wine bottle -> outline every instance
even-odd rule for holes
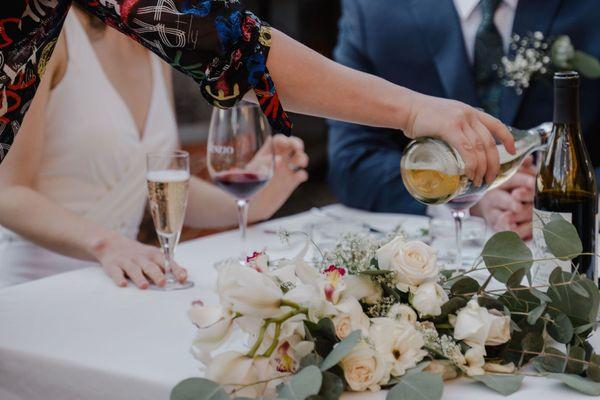
[[[561,72],[554,75],[554,123],[548,146],[542,160],[536,183],[536,191],[534,203],[533,230],[536,258],[551,258],[545,243],[542,228],[555,214],[559,214],[576,227],[583,244],[583,252],[592,254],[596,252],[597,228],[598,196],[595,172],[583,139],[580,121],[580,103],[579,96],[580,78],[576,72]],[[551,260],[537,263],[534,279],[537,284],[547,284],[547,277],[557,265],[569,272],[573,268],[597,282],[596,269],[597,258],[592,255],[582,255],[570,261]]]
[[[408,191],[416,200],[429,205],[453,202],[459,203],[466,202],[471,203],[475,202],[487,191],[497,187],[511,178],[518,170],[524,160],[532,153],[545,147],[552,128],[552,123],[545,123],[528,130],[522,130],[508,127],[515,139],[516,151],[514,155],[508,153],[502,145],[497,145],[500,158],[500,171],[496,178],[491,184],[485,183],[478,187],[464,173],[465,163],[457,151],[442,140],[431,138],[424,138],[411,142],[405,151],[401,161],[401,172],[404,183]]]

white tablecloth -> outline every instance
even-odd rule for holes
[[[140,291],[133,288],[120,289],[115,287],[99,268],[84,269],[22,285],[0,290],[0,400],[168,400],[171,388],[182,379],[199,375],[199,364],[188,351],[196,331],[185,315],[192,300],[215,301],[214,288],[215,272],[211,265],[216,261],[235,254],[238,242],[237,232],[229,232],[181,244],[177,254],[178,261],[189,269],[191,278],[197,284],[194,289],[177,292]],[[249,232],[249,242],[258,248],[267,247],[275,254],[290,255],[302,246],[299,242],[292,243],[294,249],[284,248],[276,235],[267,232],[282,227],[292,230],[301,229],[316,218],[314,214],[306,213],[252,227]],[[586,398],[545,379],[527,378],[521,390],[510,399],[571,399]],[[330,211],[367,221],[386,230],[401,222],[406,230],[417,230],[428,225],[426,219],[395,215],[372,215],[335,206]],[[458,380],[447,384],[443,399],[463,400],[468,398],[489,399],[505,398],[467,380]],[[347,395],[346,399],[385,399],[385,393]]]

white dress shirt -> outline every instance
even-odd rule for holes
[[[474,50],[477,31],[482,19],[482,12],[480,4],[480,0],[453,0],[460,20],[467,54],[471,63],[473,63],[474,57]],[[519,0],[503,0],[496,11],[494,18],[495,25],[498,29],[503,41],[506,53],[510,44],[516,11]],[[445,206],[429,206],[427,212],[428,216],[442,218],[451,218],[451,213],[449,207]]]

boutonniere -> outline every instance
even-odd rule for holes
[[[539,32],[528,33],[525,37],[515,34],[511,39],[510,48],[512,55],[503,57],[501,65],[498,70],[504,86],[514,88],[519,95],[530,86],[533,80],[551,76],[554,72],[572,70],[579,72],[583,76],[590,79],[600,79],[600,62],[597,58],[575,49],[568,35],[563,35],[553,39],[546,39],[543,33]]]

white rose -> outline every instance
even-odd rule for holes
[[[415,325],[417,321],[417,315],[413,308],[405,304],[396,303],[389,308],[388,315],[389,318],[401,321],[405,321],[413,325]]]
[[[419,285],[426,281],[438,278],[439,270],[436,253],[434,249],[422,242],[416,241],[406,242],[398,237],[382,247],[377,252],[378,263],[381,269],[395,271],[397,276],[397,289],[407,292],[410,287],[414,287]]]
[[[217,290],[220,299],[221,305],[229,309],[233,315],[237,313],[247,316],[253,316],[265,318],[273,317],[279,313],[283,294],[279,286],[268,276],[249,267],[240,265],[236,262],[230,262],[219,267],[218,271]]]
[[[413,368],[427,355],[426,351],[421,348],[425,345],[423,335],[413,325],[408,322],[395,320],[388,318],[374,318],[369,332],[369,336],[373,343],[377,351],[391,367],[391,376],[403,376],[407,369]]]
[[[491,319],[490,330],[486,342],[486,346],[495,346],[503,344],[508,342],[511,338],[510,333],[510,325],[511,317],[505,315],[497,310],[493,309],[488,311],[490,313]]]
[[[362,392],[367,390],[376,391],[380,390],[380,385],[387,383],[389,379],[389,371],[387,366],[381,355],[366,343],[362,341],[355,346],[351,353],[341,360],[341,364],[346,382],[353,391]]]
[[[458,377],[458,373],[457,369],[454,365],[451,360],[433,360],[425,367],[424,371],[433,373],[437,374],[441,376],[443,380],[450,380],[454,379]]]
[[[450,321],[454,324],[454,337],[459,340],[462,340],[471,347],[488,345],[493,346],[505,343],[510,339],[510,317],[490,313],[486,308],[479,306],[478,301],[474,299],[469,301],[466,307],[458,311],[456,318]]]
[[[468,376],[476,376],[485,374],[483,367],[485,363],[485,359],[484,357],[486,353],[484,346],[476,346],[469,349],[465,354],[466,368],[466,372]]]
[[[361,305],[355,298],[349,297],[344,297],[342,301],[335,306],[336,310],[339,314],[335,315],[332,319],[335,327],[336,333],[339,339],[344,339],[352,332],[359,329],[365,337],[368,333],[370,324],[370,320],[364,313]]]
[[[420,285],[415,291],[410,302],[418,312],[421,317],[430,316],[439,316],[441,313],[441,306],[449,300],[447,295],[441,286],[434,282],[427,282]]]
[[[375,284],[369,277],[356,275],[345,276],[345,282],[346,288],[343,296],[349,295],[368,304],[374,304],[382,298],[383,291],[380,285]]]

